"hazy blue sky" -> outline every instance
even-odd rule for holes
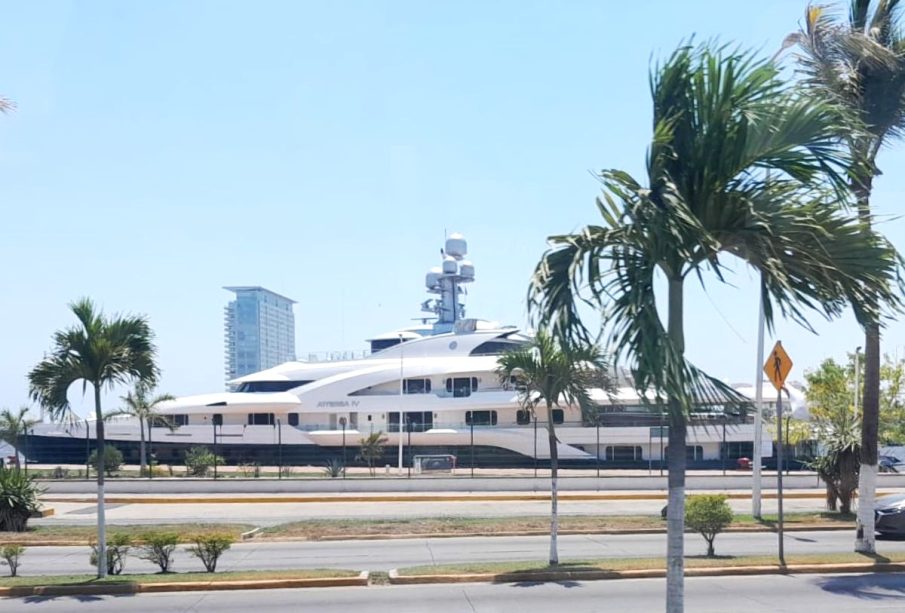
[[[596,220],[594,170],[613,166],[639,172],[650,135],[648,66],[689,36],[716,37],[772,53],[804,14],[805,0],[646,0],[642,2],[519,2],[8,2],[0,26],[0,93],[19,104],[16,113],[0,118],[0,284],[0,407],[27,401],[25,374],[50,346],[51,333],[73,321],[65,305],[79,296],[92,296],[108,311],[146,313],[157,333],[164,391],[179,394],[220,390],[223,385],[223,307],[229,298],[222,285],[259,284],[296,299],[297,352],[364,348],[363,338],[407,324],[425,298],[422,275],[437,262],[445,231],[467,235],[478,278],[468,299],[468,315],[522,324],[527,279],[550,234],[571,231]],[[753,379],[757,304],[751,273],[740,267],[732,288],[711,283],[708,295],[694,288],[687,307],[688,352],[703,368],[732,381]],[[794,379],[825,356],[840,356],[860,343],[860,332],[850,319],[819,325],[819,337],[783,323],[777,331],[795,362]],[[883,212],[902,211],[904,146],[883,153],[875,201]],[[896,322],[887,333],[887,348],[905,350],[904,327]],[[904,222],[892,219],[883,227],[900,248],[905,248]]]

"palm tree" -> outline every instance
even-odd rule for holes
[[[544,330],[539,330],[531,345],[512,350],[500,356],[496,372],[504,385],[514,379],[522,396],[523,406],[533,412],[540,403],[545,405],[551,473],[551,533],[549,565],[558,565],[557,537],[558,533],[558,441],[555,430],[554,407],[575,406],[580,408],[583,416],[595,413],[595,407],[588,392],[600,378],[598,373],[606,371],[607,366],[602,354],[596,346],[584,344],[570,346],[562,344]]]
[[[38,420],[26,418],[29,410],[28,406],[21,406],[16,413],[5,407],[0,413],[0,439],[7,441],[13,448],[18,468],[19,448],[19,441],[21,437],[27,435],[28,431]],[[25,469],[27,474],[27,457],[25,463]]]
[[[0,97],[0,113],[7,113],[15,109],[15,104],[10,100],[1,96]]]
[[[85,298],[69,305],[79,324],[54,333],[52,351],[28,373],[30,395],[58,421],[71,414],[67,393],[73,383],[81,380],[83,393],[90,383],[94,393],[96,440],[98,460],[97,482],[98,548],[98,577],[103,578],[107,574],[104,502],[104,416],[101,403],[102,389],[138,381],[153,385],[160,373],[155,363],[155,348],[152,342],[153,334],[144,316],[124,316],[106,317],[90,299]]]
[[[853,161],[850,177],[851,189],[855,196],[859,218],[867,229],[872,223],[870,202],[874,179],[881,174],[876,159],[883,145],[905,133],[905,37],[899,23],[902,14],[899,0],[851,0],[847,23],[839,22],[819,6],[810,6],[807,10],[804,29],[797,35],[803,52],[800,61],[808,83],[817,95],[840,106],[846,119],[841,133]],[[859,503],[855,551],[871,553],[875,551],[874,528],[874,505],[877,473],[881,359],[879,325],[872,323],[865,330],[863,409],[860,452]]]
[[[742,401],[732,389],[702,372],[685,359],[684,282],[690,275],[703,283],[708,268],[722,281],[728,254],[737,257],[762,273],[761,292],[766,319],[772,329],[774,307],[807,327],[806,309],[814,309],[828,317],[839,316],[850,300],[861,323],[879,318],[878,299],[898,306],[898,297],[891,287],[898,272],[898,255],[887,242],[846,215],[837,198],[848,194],[842,173],[848,160],[836,147],[837,115],[830,103],[802,98],[780,81],[774,64],[756,60],[751,54],[705,45],[680,47],[652,74],[653,136],[648,155],[646,186],[621,170],[602,171],[603,193],[597,203],[603,222],[574,234],[551,237],[552,247],[538,264],[529,293],[529,305],[559,338],[590,338],[577,309],[584,300],[599,308],[615,364],[627,362],[640,397],[653,392],[656,402],[665,401],[668,414],[668,489],[667,612],[683,611],[685,442],[688,417],[696,402],[735,404]],[[666,318],[661,319],[655,291],[664,285],[667,293]]]
[[[359,445],[359,452],[355,460],[366,462],[371,476],[375,476],[374,463],[384,456],[384,447],[388,439],[384,437],[382,431],[370,433],[368,437],[360,438]]]
[[[121,398],[125,405],[122,409],[108,413],[105,418],[121,415],[125,415],[138,418],[140,426],[140,475],[151,474],[147,469],[147,459],[145,441],[145,424],[147,424],[149,431],[153,424],[162,422],[172,430],[175,426],[170,420],[160,416],[157,410],[160,404],[167,401],[174,400],[174,396],[167,394],[161,394],[150,397],[153,387],[143,382],[139,381],[134,388]]]

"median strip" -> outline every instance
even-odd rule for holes
[[[663,578],[666,574],[664,558],[639,558],[635,559],[611,559],[567,562],[554,566],[538,562],[486,563],[415,567],[390,570],[389,579],[390,584],[464,583],[469,582],[509,583],[518,582],[542,582],[652,578]],[[905,552],[888,557],[878,556],[874,560],[857,554],[802,555],[791,558],[786,566],[777,565],[774,556],[753,556],[702,558],[694,557],[686,558],[685,575],[691,577],[772,574],[905,572]]]
[[[234,572],[213,574],[203,573],[138,575],[122,575],[99,580],[89,576],[35,577],[23,577],[0,579],[0,597],[55,596],[78,595],[116,595],[144,593],[197,591],[272,589],[355,586],[367,586],[369,581],[369,573],[331,569],[316,569],[314,570]]]

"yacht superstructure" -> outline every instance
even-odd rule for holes
[[[149,437],[159,463],[180,463],[187,448],[200,445],[211,446],[230,463],[287,464],[321,463],[342,453],[350,464],[360,440],[378,431],[386,436],[386,463],[395,465],[400,436],[408,465],[418,456],[442,454],[459,458],[459,463],[506,466],[530,465],[550,458],[550,450],[543,429],[547,416],[523,410],[519,390],[495,374],[499,354],[531,341],[531,335],[514,327],[465,317],[465,287],[475,280],[475,267],[467,258],[467,242],[455,233],[446,240],[441,266],[429,270],[424,283],[434,297],[422,303],[422,310],[430,314],[423,323],[370,338],[370,354],[363,358],[327,361],[293,361],[231,381],[234,391],[181,397],[162,406],[160,411],[176,428],[155,424]],[[643,404],[627,384],[613,393],[590,390],[600,409],[594,420],[572,407],[554,410],[553,419],[558,425],[558,454],[563,463],[629,466],[658,464],[666,451],[661,417]],[[690,463],[713,463],[751,455],[752,424],[724,422],[716,415],[689,428],[688,451]],[[42,425],[30,438],[33,460],[44,462],[83,462],[94,433],[87,424],[64,426]],[[136,455],[140,432],[136,421],[122,420],[109,423],[106,438],[129,456]]]

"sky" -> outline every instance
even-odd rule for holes
[[[110,313],[144,313],[155,331],[162,377],[159,390],[178,395],[224,389],[223,308],[231,297],[224,285],[260,285],[295,299],[297,353],[365,349],[364,338],[410,324],[424,299],[424,273],[438,262],[445,235],[464,233],[478,276],[467,299],[467,315],[519,325],[526,323],[525,297],[529,276],[546,247],[546,237],[596,223],[597,170],[616,167],[640,175],[650,137],[649,67],[686,39],[715,39],[772,54],[805,14],[804,0],[686,0],[526,2],[355,2],[247,1],[47,2],[6,4],[0,27],[0,95],[16,101],[16,111],[0,118],[0,408],[28,403],[26,374],[50,348],[52,332],[74,323],[67,303],[89,296]],[[752,381],[756,371],[757,298],[753,272],[738,265],[727,286],[710,279],[706,291],[690,283],[686,314],[687,354],[694,363],[730,382]],[[827,324],[814,314],[817,335],[780,321],[766,346],[781,338],[794,363],[792,380],[827,357],[843,358],[863,341],[852,316]],[[904,250],[905,143],[882,152],[874,199],[884,232]],[[893,320],[885,333],[885,351],[905,355],[905,323]],[[77,413],[89,406],[76,388],[69,394]]]

